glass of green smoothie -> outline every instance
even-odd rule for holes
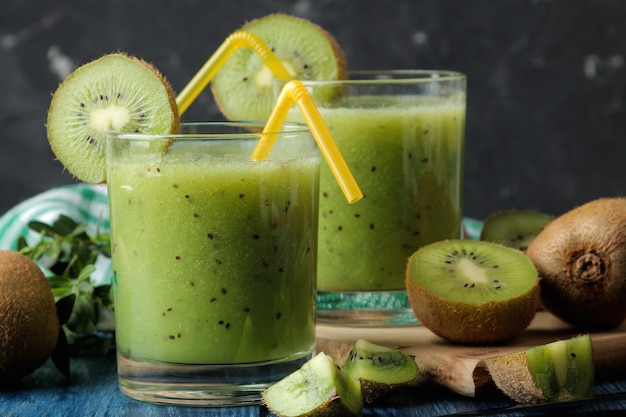
[[[466,77],[459,72],[430,70],[395,70],[391,71],[351,71],[347,81],[303,81],[365,196],[358,204],[346,205],[340,190],[327,167],[321,166],[318,246],[317,311],[318,323],[364,326],[406,325],[417,324],[405,292],[405,272],[408,257],[421,246],[444,239],[461,237],[463,160],[466,104]],[[301,116],[292,110],[288,120],[299,120]]]
[[[277,139],[267,159],[253,162],[250,157],[263,132],[261,123],[208,122],[184,124],[179,135],[157,135],[108,133],[106,144],[107,179],[109,196],[119,385],[122,392],[135,399],[165,404],[219,406],[259,403],[261,390],[292,372],[313,356],[315,343],[315,284],[318,210],[319,152],[315,141],[306,125],[285,123],[279,132],[271,133]]]

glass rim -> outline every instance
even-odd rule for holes
[[[417,83],[446,82],[451,81],[463,81],[467,78],[466,74],[458,71],[452,70],[416,69],[385,69],[381,70],[347,70],[347,78],[334,80],[300,80],[306,86],[313,86],[339,84],[386,84]],[[279,79],[278,82],[285,83],[291,80]],[[356,76],[359,78],[350,78]]]
[[[220,139],[224,140],[241,139],[257,140],[261,137],[268,135],[284,135],[304,133],[311,135],[310,129],[305,123],[291,122],[284,122],[281,126],[281,130],[272,132],[262,132],[266,122],[264,121],[192,121],[190,122],[182,122],[180,125],[181,129],[188,127],[195,127],[202,128],[222,126],[228,128],[242,128],[241,132],[214,132],[209,133],[201,131],[195,132],[184,132],[180,131],[176,133],[162,134],[146,133],[124,132],[111,130],[105,131],[105,137],[112,137],[117,139],[134,140],[152,140],[163,139],[174,140]],[[257,133],[251,129],[258,129]],[[244,129],[249,129],[249,132],[245,132]]]

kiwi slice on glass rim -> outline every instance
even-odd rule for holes
[[[260,38],[271,49],[294,79],[303,81],[318,80],[332,80],[345,79],[347,75],[344,54],[334,37],[319,26],[305,19],[281,13],[275,13],[251,21],[243,25],[239,30],[252,33]],[[227,60],[212,80],[211,88],[214,98],[225,117],[232,120],[266,120],[275,104],[274,93],[274,77],[271,71],[254,51],[248,48],[240,48]],[[333,95],[332,89],[323,91]]]
[[[452,341],[462,343],[495,343],[510,340],[525,330],[535,316],[540,304],[539,279],[534,265],[521,251],[486,241],[460,240],[446,240],[427,245],[419,249],[409,258],[406,275],[406,284],[409,301],[418,320],[435,334]]]
[[[116,53],[103,56],[78,68],[62,82],[52,97],[47,120],[48,139],[53,152],[66,169],[79,180],[90,183],[106,183],[104,142],[106,130],[112,130],[130,133],[142,133],[165,134],[178,132],[179,126],[179,118],[173,90],[165,78],[150,64],[140,59],[121,53]]]

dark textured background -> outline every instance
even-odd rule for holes
[[[413,0],[397,1],[363,0],[236,1],[166,0],[53,0],[2,0],[0,7],[0,214],[25,198],[57,185],[75,182],[49,151],[44,126],[51,94],[62,79],[78,65],[119,49],[153,62],[179,91],[225,38],[246,21],[278,10],[308,18],[332,32],[344,49],[350,69],[433,68],[460,70],[468,75],[468,105],[465,186],[465,215],[480,218],[498,209],[529,208],[557,214],[593,198],[626,194],[626,112],[624,108],[626,73],[626,0]],[[220,118],[207,90],[184,115],[186,119]]]

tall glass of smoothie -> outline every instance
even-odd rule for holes
[[[314,139],[305,125],[285,123],[267,160],[252,161],[250,157],[262,133],[260,124],[215,122],[183,125],[181,134],[164,136],[108,133],[106,146],[112,251],[119,386],[124,393],[135,399],[166,404],[221,406],[259,403],[261,390],[295,370],[312,357],[315,343],[315,284],[318,210],[319,152]]]
[[[417,324],[406,296],[404,282],[407,259],[417,249],[429,243],[450,238],[460,238],[462,231],[462,188],[466,98],[466,79],[463,74],[451,71],[359,71],[349,73],[349,79],[344,81],[304,81],[335,141],[363,192],[364,199],[350,206],[343,202],[341,192],[327,167],[320,169],[320,196],[318,258],[318,322],[361,326]],[[295,111],[290,114],[290,120],[298,120],[299,114]]]

